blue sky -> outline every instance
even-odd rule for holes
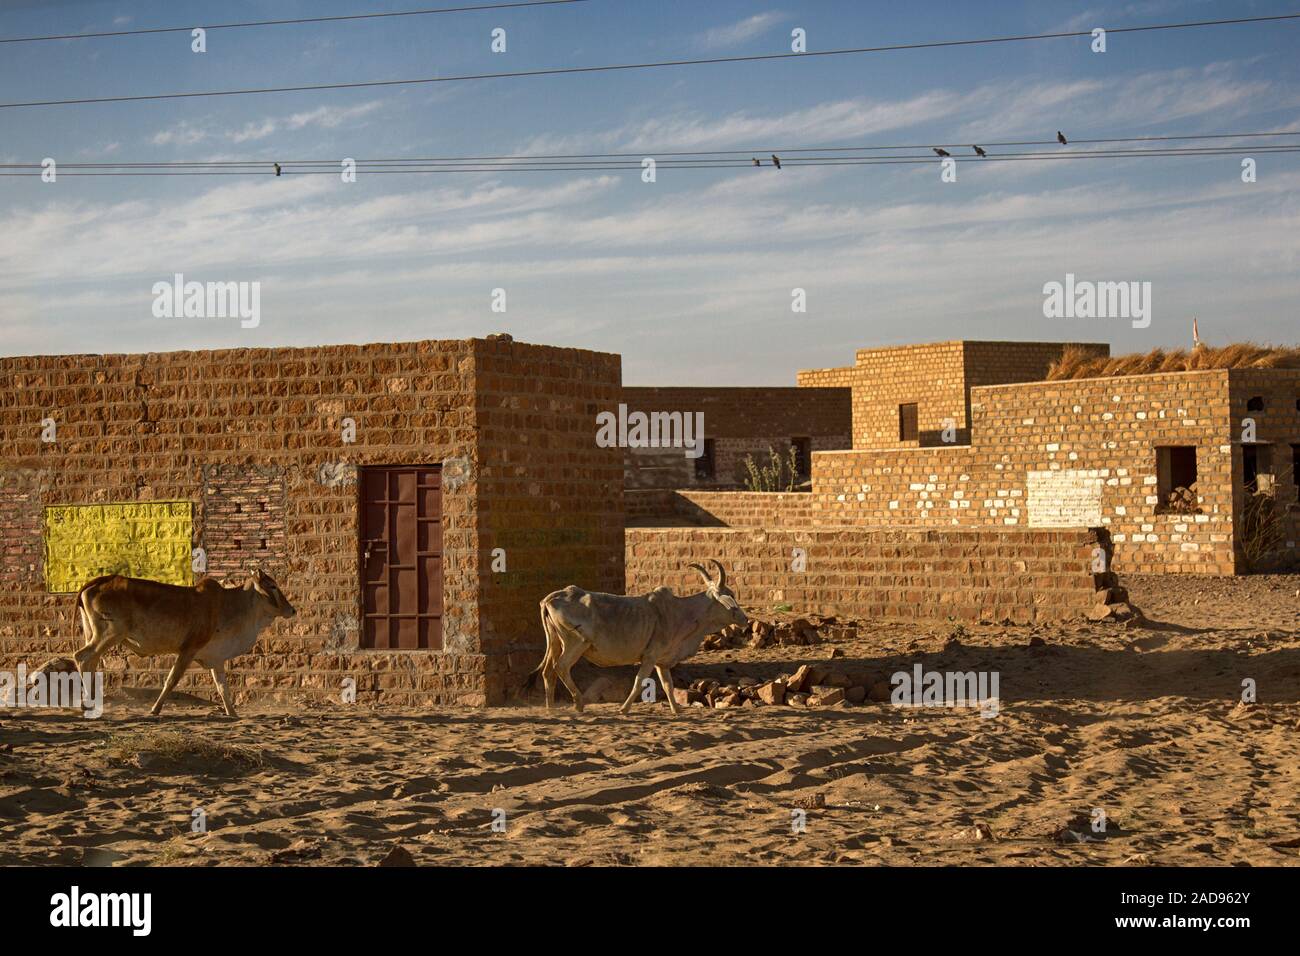
[[[650,185],[634,171],[401,176],[238,177],[0,179],[0,353],[135,351],[464,337],[508,330],[516,339],[621,352],[628,384],[792,384],[796,368],[848,364],[858,346],[958,338],[1099,340],[1120,351],[1189,344],[1191,316],[1199,316],[1202,339],[1295,343],[1300,262],[1300,154],[1257,155],[1245,141],[1239,153],[1211,158],[984,164],[960,158],[957,183],[942,183],[936,165],[661,171]],[[1051,139],[1058,128],[1075,138],[1300,129],[1300,21],[1111,36],[1106,54],[1092,54],[1086,39],[439,85],[0,110],[0,163],[273,159],[615,152]],[[429,76],[787,51],[793,27],[807,30],[809,50],[1295,12],[1296,3],[1177,0],[1126,3],[984,2],[716,2],[593,0],[571,6],[211,32],[200,56],[184,34],[0,45],[0,100],[12,101]],[[22,2],[0,3],[0,37],[450,6],[452,2]],[[1122,319],[1044,319],[1042,286],[1069,273],[1092,280],[1152,282],[1153,322],[1143,330]],[[151,286],[179,272],[191,280],[261,282],[261,325],[244,330],[236,319],[155,319]],[[1240,158],[1258,155],[1258,182],[1241,183]],[[507,29],[508,52],[489,51],[492,28]],[[807,313],[791,313],[791,289],[806,289]],[[507,314],[491,312],[493,288],[507,290]]]

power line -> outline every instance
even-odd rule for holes
[[[647,150],[636,152],[571,154],[509,154],[493,156],[396,157],[353,159],[360,165],[443,164],[526,164],[562,161],[575,163],[610,160],[641,160],[648,157],[665,164],[680,158],[743,157],[766,157],[772,154],[797,156],[804,153],[848,153],[927,149],[937,146],[956,149],[971,148],[969,143],[936,142],[924,144],[762,147],[685,151]],[[123,161],[58,163],[59,169],[230,167],[252,166],[261,169],[276,161],[282,166],[339,166],[341,159],[290,160],[271,158],[262,159],[194,161],[161,161],[143,162]],[[1098,138],[1071,138],[1070,146],[1128,143],[1300,137],[1300,130],[1287,131],[1261,131]],[[977,141],[985,148],[1032,146],[1051,146],[1055,155],[1074,155],[1075,151],[1062,151],[1055,139],[1038,141]],[[0,168],[39,169],[38,163],[0,164]],[[1253,147],[1259,152],[1278,147],[1264,145]],[[917,158],[933,161],[934,157],[927,153]],[[1225,152],[1237,152],[1235,147],[1222,147]]]
[[[573,67],[395,80],[385,80],[228,90],[186,92],[0,103],[0,109],[147,101],[174,99],[385,87],[594,73],[715,64],[768,61],[1005,43],[1051,39],[1091,36],[1091,30],[1055,33],[941,41],[796,53],[785,53]],[[1280,15],[1200,21],[1109,29],[1110,34],[1145,32],[1300,19],[1300,13]]]
[[[1240,150],[1227,147],[1172,147],[1155,149],[1060,153],[990,154],[986,157],[957,157],[976,166],[994,162],[1026,162],[1113,159],[1148,159],[1240,155]],[[559,172],[598,172],[633,171],[642,169],[640,162],[588,163],[550,163],[539,165],[488,164],[484,165],[430,165],[369,168],[358,162],[357,174],[385,175],[452,173]],[[170,169],[137,169],[59,172],[59,176],[274,176],[271,162],[256,164],[259,168]],[[782,168],[891,165],[937,163],[936,156],[918,156],[884,157],[819,156],[782,159]],[[669,160],[655,163],[657,168],[693,170],[752,168],[752,162],[729,159]],[[280,163],[284,176],[323,175],[336,176],[341,172],[338,162],[330,164],[332,168],[317,168],[321,163],[295,168],[291,164]],[[1264,155],[1300,153],[1300,145],[1263,146],[1253,152]],[[40,176],[39,167],[26,172],[0,172],[1,177]],[[764,167],[772,168],[769,160]]]
[[[0,43],[18,43],[97,38],[102,38],[183,32],[188,33],[196,27],[211,30],[347,21],[495,10],[590,2],[587,0],[519,0],[519,2],[505,2],[479,5],[361,14],[223,23],[208,25],[198,23],[181,27],[168,27],[72,34],[0,38]]]

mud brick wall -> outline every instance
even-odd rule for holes
[[[858,449],[923,447],[941,445],[945,420],[951,419],[955,427],[955,444],[969,444],[971,425],[968,391],[974,386],[1042,380],[1051,364],[1066,348],[1077,347],[1102,356],[1110,353],[1107,344],[1090,343],[957,341],[858,350],[854,367],[800,371],[798,381],[801,386],[851,385],[853,397],[853,448]],[[900,439],[899,405],[918,405],[918,439],[907,442]]]
[[[480,343],[475,407],[479,429],[478,522],[481,553],[480,632],[483,651],[487,656],[487,703],[499,703],[518,690],[540,661],[545,645],[538,604],[548,594],[573,583],[589,590],[618,593],[624,581],[622,450],[596,446],[597,413],[617,402],[621,387],[621,357],[569,349],[543,349],[504,342]],[[492,550],[504,551],[505,572],[492,570]]]
[[[852,422],[851,393],[849,388],[789,387],[624,387],[620,399],[632,412],[704,412],[704,437],[714,441],[715,468],[713,478],[696,478],[695,460],[686,457],[681,449],[624,449],[627,488],[680,488],[741,486],[746,472],[742,461],[750,454],[759,462],[767,461],[769,447],[784,457],[794,437],[809,438],[814,451],[850,447]]]
[[[336,695],[345,676],[357,680],[358,700],[412,705],[495,702],[509,649],[520,617],[513,603],[494,609],[485,590],[481,525],[499,533],[518,515],[525,530],[535,531],[540,510],[573,520],[579,499],[603,520],[621,509],[620,484],[592,477],[604,467],[621,476],[617,460],[594,444],[594,403],[618,386],[617,356],[510,343],[464,340],[290,349],[244,349],[135,355],[66,355],[0,359],[0,488],[11,488],[10,476],[40,474],[40,505],[160,500],[204,501],[204,475],[282,475],[284,552],[266,565],[300,613],[265,632],[252,653],[233,661],[229,671],[238,696]],[[358,467],[373,464],[436,464],[453,462],[454,481],[443,466],[443,647],[425,651],[378,651],[359,649]],[[38,575],[0,594],[0,666],[36,665],[81,645],[71,596],[46,594]],[[106,661],[109,685],[158,686],[169,660],[120,657]],[[602,548],[609,550],[603,580],[616,581],[623,548],[608,534],[587,540],[585,561]],[[216,508],[195,542],[220,552],[221,522],[233,519]],[[208,677],[191,670],[180,689],[213,697]],[[40,442],[40,421],[49,415],[59,423],[56,443]],[[275,497],[279,488],[254,482],[233,494]],[[356,421],[356,442],[343,443],[344,418]],[[525,542],[512,567],[529,568]],[[573,384],[584,379],[589,397]],[[558,368],[576,366],[568,378]]]
[[[1235,422],[1244,414],[1245,396],[1270,387],[1277,396],[1277,414],[1259,434],[1279,445],[1295,428],[1294,373],[1260,369],[1240,394],[1228,386],[1245,372],[1209,371],[972,388],[972,446],[965,448],[836,452],[814,455],[814,510],[821,524],[894,522],[930,526],[1031,528],[1093,523],[1111,533],[1116,572],[1180,572],[1230,574],[1241,569],[1233,547],[1234,495],[1239,497],[1241,450]],[[1158,495],[1157,446],[1196,447],[1198,514],[1163,513]]]
[[[789,603],[797,613],[818,613],[864,618],[1034,622],[1081,617],[1096,601],[1096,584],[1090,568],[1094,549],[1101,546],[1097,534],[1088,530],[910,529],[845,528],[758,530],[754,529],[678,528],[627,530],[627,593],[643,593],[665,584],[681,594],[700,590],[698,576],[685,565],[717,557],[728,571],[728,582],[743,605],[754,609]],[[807,551],[807,570],[798,573],[790,568],[795,547]]]

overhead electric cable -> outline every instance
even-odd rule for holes
[[[391,80],[381,80],[290,86],[111,96],[0,103],[0,109],[149,101],[175,99],[386,87],[594,73],[715,64],[785,60],[1004,43],[1091,36],[1091,30],[926,42],[796,53],[780,53],[557,68]],[[1196,21],[1133,27],[1109,28],[1108,33],[1113,34],[1196,28],[1300,19],[1300,13],[1266,16]]]
[[[561,162],[579,165],[614,160],[640,161],[650,157],[663,164],[692,161],[688,158],[707,160],[740,157],[756,158],[774,155],[791,155],[796,161],[802,153],[844,154],[890,150],[911,150],[932,148],[922,144],[876,145],[760,147],[685,151],[648,150],[637,152],[550,154],[521,154],[420,157],[351,158],[357,165],[500,164],[506,166]],[[1061,150],[1055,141],[1004,141],[980,140],[985,149],[1013,146],[1053,146],[1051,153],[1004,153],[995,155],[1077,155],[1079,146],[1098,144],[1276,138],[1300,137],[1300,130],[1236,132],[1071,139],[1071,149]],[[153,169],[227,167],[263,167],[275,161],[284,166],[338,166],[343,159],[290,160],[273,157],[253,159],[67,162],[58,164],[59,169],[130,168]],[[40,169],[41,163],[0,163],[0,169]],[[1277,144],[1254,144],[1250,148],[1256,151],[1266,151],[1278,148]],[[1239,153],[1238,146],[1193,147]],[[973,144],[939,143],[954,149],[973,148]],[[1083,151],[1091,154],[1120,154],[1124,150]],[[927,153],[915,158],[934,160]]]
[[[643,169],[641,162],[550,162],[539,164],[430,164],[370,167],[358,160],[356,173],[368,175],[436,173],[581,172],[632,171]],[[1239,155],[1241,151],[1230,147],[1171,147],[1151,149],[1034,153],[989,154],[985,157],[959,157],[962,161],[978,165],[995,162],[1025,162],[1110,159],[1145,159]],[[216,175],[275,176],[272,161],[249,162],[237,168],[130,168],[58,169],[58,176],[188,176]],[[934,156],[917,155],[880,157],[825,156],[783,158],[782,168],[890,165],[938,163]],[[657,161],[657,168],[692,170],[752,168],[752,161],[728,159],[697,159]],[[278,162],[284,176],[305,175],[339,175],[341,161],[318,161],[307,163]],[[7,164],[5,170],[24,169],[28,171],[0,171],[0,176],[41,176],[41,167],[35,164]],[[1273,145],[1252,149],[1253,154],[1268,155],[1300,153],[1300,145]],[[762,165],[770,170],[771,163],[764,159]]]
[[[519,2],[507,2],[478,5],[345,15],[207,24],[199,22],[184,26],[54,35],[0,38],[0,43],[22,43],[80,39],[104,38],[184,32],[188,33],[197,28],[212,30],[348,21],[510,9],[591,2],[588,0],[519,0]]]

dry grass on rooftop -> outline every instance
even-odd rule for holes
[[[1300,348],[1263,346],[1251,343],[1235,343],[1220,347],[1203,346],[1190,350],[1178,349],[1166,350],[1157,348],[1149,352],[1107,357],[1100,357],[1074,347],[1067,348],[1060,359],[1049,367],[1047,380],[1062,380],[1232,368],[1281,369],[1300,368]]]

